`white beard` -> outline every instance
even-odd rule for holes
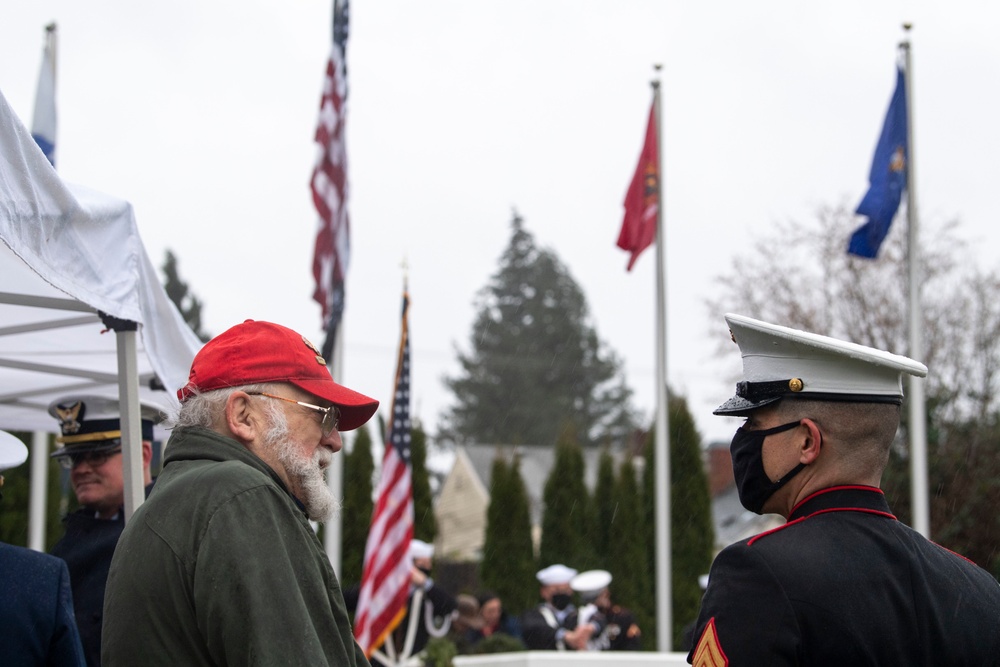
[[[265,436],[265,444],[274,451],[279,461],[284,468],[290,484],[290,490],[304,506],[309,519],[318,522],[324,522],[330,519],[334,512],[340,509],[328,487],[323,472],[331,462],[333,453],[325,447],[318,447],[311,458],[306,458],[301,455],[301,446],[289,438],[287,420],[282,412],[275,411],[271,413],[272,419],[271,427]]]

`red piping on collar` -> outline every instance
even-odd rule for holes
[[[849,511],[872,514],[894,520],[898,520],[896,516],[888,512],[866,508],[850,507],[832,508],[820,510],[793,520],[757,535],[748,540],[747,545],[750,546],[759,539],[777,532],[815,516],[833,512]],[[859,490],[874,491],[884,495],[882,491],[876,487],[864,486],[839,486],[825,489],[816,492],[797,504],[793,510],[812,498],[829,491],[849,489]]]
[[[813,498],[829,492],[840,490],[860,490],[874,492],[884,496],[884,492],[880,488],[866,485],[840,485],[826,488],[816,491],[799,502],[792,508],[790,514],[794,514],[799,507]]]

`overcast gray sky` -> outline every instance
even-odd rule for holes
[[[668,300],[668,373],[671,386],[687,396],[704,437],[728,439],[735,424],[709,413],[731,393],[739,353],[717,360],[713,337],[726,335],[723,313],[708,313],[702,304],[734,257],[777,220],[810,218],[821,204],[857,203],[865,190],[872,153],[894,83],[894,66],[903,20],[912,21],[915,161],[920,210],[926,225],[957,217],[987,267],[1000,260],[1000,228],[993,210],[1000,149],[1000,45],[995,35],[1000,8],[987,2],[738,1],[434,0],[420,2],[354,0],[348,54],[350,96],[347,126],[353,254],[347,285],[345,384],[383,400],[385,411],[391,399],[404,259],[409,266],[414,410],[432,433],[451,398],[440,379],[456,372],[454,348],[468,350],[475,294],[497,267],[515,207],[539,243],[554,250],[584,289],[599,336],[622,356],[640,408],[651,420],[654,401],[654,256],[648,251],[627,275],[627,255],[615,247],[624,195],[641,147],[654,63],[661,63]],[[321,343],[319,306],[312,302],[311,253],[316,221],[308,189],[315,148],[312,141],[330,38],[330,0],[137,2],[128,0],[35,0],[6,7],[0,27],[0,91],[30,126],[46,22],[59,23],[58,168],[64,178],[130,200],[150,258],[159,266],[168,247],[179,256],[181,273],[205,303],[206,329],[215,334],[248,317],[280,322]]]

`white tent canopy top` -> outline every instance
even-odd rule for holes
[[[89,189],[63,182],[0,92],[0,380],[0,429],[54,432],[58,426],[47,410],[50,403],[69,394],[99,394],[123,400],[123,433],[131,449],[138,426],[138,400],[144,399],[174,410],[177,406],[176,391],[186,382],[190,364],[201,344],[166,294],[145,251],[130,203]]]

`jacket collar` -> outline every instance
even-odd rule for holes
[[[844,485],[831,487],[817,491],[800,502],[793,508],[788,518],[789,522],[804,518],[817,513],[841,510],[857,510],[884,514],[894,518],[882,490],[876,487],[861,485]]]

